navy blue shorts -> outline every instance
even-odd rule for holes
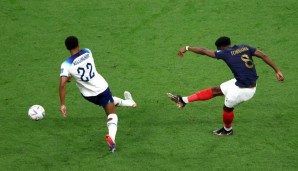
[[[92,96],[88,97],[83,96],[84,98],[90,102],[94,103],[95,104],[103,107],[109,103],[113,103],[114,101],[112,95],[112,94],[109,88],[108,88],[103,92],[101,93],[96,96]]]

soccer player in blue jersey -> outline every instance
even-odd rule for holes
[[[233,135],[232,122],[234,118],[234,108],[239,104],[252,98],[256,91],[256,82],[258,78],[255,67],[252,57],[255,56],[262,59],[266,63],[276,72],[276,76],[279,81],[284,81],[284,76],[280,70],[268,56],[259,50],[253,47],[246,45],[236,45],[232,46],[231,43],[230,38],[224,36],[217,39],[215,43],[218,51],[207,50],[209,49],[198,47],[192,47],[190,46],[182,47],[178,53],[179,57],[183,58],[186,51],[190,51],[198,54],[205,55],[212,58],[219,59],[223,60],[228,66],[231,70],[234,75],[234,78],[221,84],[221,85],[214,87],[205,89],[188,96],[183,97],[169,93],[167,93],[168,97],[177,104],[178,108],[183,108],[187,103],[195,101],[199,101],[208,100],[214,97],[219,96],[225,96],[225,99],[223,109],[223,120],[224,124],[223,128],[213,131],[214,135]]]
[[[60,110],[64,117],[66,117],[67,113],[65,102],[66,90],[66,83],[70,81],[71,78],[75,79],[77,85],[83,97],[87,100],[97,105],[102,106],[107,116],[107,125],[109,132],[105,138],[109,146],[110,153],[116,151],[116,145],[115,141],[117,130],[118,117],[117,117],[115,105],[120,106],[127,106],[136,107],[136,104],[133,100],[130,93],[126,91],[124,92],[125,100],[121,99],[117,97],[113,97],[108,85],[106,81],[97,71],[95,65],[93,56],[90,50],[86,48],[80,50],[78,39],[74,36],[69,36],[65,41],[66,48],[70,51],[71,56],[63,62],[61,66],[60,77],[59,93],[60,97]]]

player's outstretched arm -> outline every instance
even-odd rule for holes
[[[272,58],[269,58],[266,54],[259,50],[256,50],[254,54],[256,56],[260,58],[271,67],[275,70],[277,79],[280,81],[283,81],[284,79],[284,77],[282,73],[279,69],[271,59]]]
[[[59,92],[60,100],[60,110],[64,117],[66,117],[67,112],[65,104],[66,88],[66,84],[68,80],[68,77],[62,76],[60,78]]]
[[[216,56],[215,57],[215,52],[211,50],[205,48],[199,47],[195,47],[188,46],[180,48],[179,53],[178,51],[178,56],[182,58],[184,57],[184,53],[187,51],[190,51],[198,54],[205,55],[209,57],[215,58]]]

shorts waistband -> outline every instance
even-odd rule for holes
[[[254,83],[245,87],[242,88],[252,88],[256,87],[256,83]]]

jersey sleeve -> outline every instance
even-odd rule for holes
[[[254,55],[254,54],[256,50],[256,48],[252,47],[247,45],[247,47],[248,47],[251,54]]]
[[[83,51],[87,53],[92,54],[91,50],[87,48],[84,48]]]
[[[62,63],[60,71],[60,77],[63,76],[64,76],[68,77],[69,73],[68,68],[69,70],[69,66],[70,67],[68,63],[64,62],[65,63]]]
[[[220,50],[216,50],[218,51],[215,51],[215,55],[217,59],[224,59],[225,57],[224,51]]]

